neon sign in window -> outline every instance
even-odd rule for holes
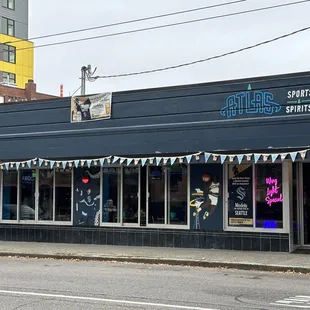
[[[265,200],[269,206],[270,208],[275,203],[283,202],[283,194],[279,192],[280,188],[278,185],[278,179],[276,178],[268,177],[265,182],[268,185]]]

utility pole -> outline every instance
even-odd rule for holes
[[[88,66],[83,66],[81,69],[81,95],[84,96],[86,92],[86,77],[87,71],[90,71],[90,65]]]
[[[89,66],[83,66],[81,69],[81,94],[83,97],[86,93],[86,80],[90,80],[92,76],[95,72],[97,68],[92,72],[91,71],[91,65],[87,65]]]

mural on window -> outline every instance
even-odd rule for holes
[[[222,194],[222,165],[212,164],[198,164],[196,165],[191,165],[190,178],[190,195],[191,193],[190,203],[191,229],[223,229],[223,202],[221,192]]]
[[[252,178],[253,170],[253,166],[250,164],[243,164],[241,165],[229,165],[228,168],[228,225],[232,227],[236,226],[241,227],[253,227],[253,176]]]
[[[256,168],[256,227],[272,229],[279,228],[283,228],[283,203],[282,180],[282,164],[265,164],[263,165],[257,165]]]
[[[100,168],[81,168],[75,170],[75,181],[74,188],[75,192],[74,211],[74,217],[73,219],[74,225],[93,226],[99,226],[100,220],[100,174],[101,176]]]

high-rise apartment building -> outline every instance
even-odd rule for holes
[[[30,80],[33,80],[34,70],[34,58],[33,43],[28,40],[28,0],[0,0],[0,79],[0,84],[24,88],[26,83]]]

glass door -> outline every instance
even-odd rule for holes
[[[36,192],[37,175],[36,170],[32,169],[25,169],[20,171],[20,193],[19,197],[20,213],[20,220],[36,220],[36,206],[37,190]]]
[[[39,190],[38,188],[39,194],[39,204],[38,215],[39,221],[53,221],[54,217],[54,170],[50,169],[42,169],[38,170],[39,180]]]
[[[167,202],[167,224],[176,225],[187,225],[187,186],[188,186],[187,182],[188,178],[187,173],[187,169],[186,165],[175,165],[167,168],[167,180],[168,178],[167,187],[167,195],[168,193]]]
[[[126,224],[132,224],[139,225],[140,219],[140,201],[139,197],[140,189],[139,191],[140,171],[140,167],[124,167],[123,170],[123,222],[126,226]]]
[[[150,166],[148,172],[148,224],[165,224],[165,207],[166,209],[165,200],[166,194],[165,189],[166,175],[165,171],[165,167],[156,167]]]

